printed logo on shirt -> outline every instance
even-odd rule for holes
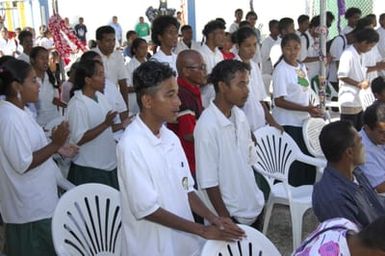
[[[306,78],[306,76],[302,69],[300,69],[300,68],[296,70],[297,77],[298,81],[298,84],[306,88],[307,87],[309,86],[309,82]]]
[[[186,176],[182,178],[182,185],[185,190],[188,190],[188,186],[189,188],[188,183],[188,179]]]

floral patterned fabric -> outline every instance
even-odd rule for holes
[[[301,245],[292,255],[295,256],[351,256],[349,250],[346,237],[348,232],[358,233],[358,229],[357,225],[350,221],[346,219],[342,218],[334,218],[326,221],[320,224],[317,229],[306,238]]]

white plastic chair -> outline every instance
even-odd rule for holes
[[[304,122],[303,129],[303,133],[304,141],[309,152],[311,154],[316,157],[324,158],[324,155],[321,148],[319,138],[320,133],[322,129],[326,124],[326,121],[321,118],[309,118]]]
[[[121,231],[120,201],[119,192],[115,189],[102,184],[91,183],[78,186],[67,192],[61,197],[53,215],[52,222],[52,236],[54,245],[56,252],[59,256],[94,255],[120,255],[121,245],[120,235]]]
[[[237,242],[227,242],[223,241],[211,240],[206,241],[202,251],[201,256],[239,256],[243,255],[252,256],[279,256],[281,255],[273,243],[265,236],[257,230],[246,225],[237,225],[245,231],[247,237]]]
[[[290,211],[292,224],[293,244],[293,248],[297,248],[301,241],[303,214],[312,207],[312,202],[311,198],[313,189],[313,185],[305,185],[297,187],[293,187],[288,184],[288,178],[289,168],[295,160],[319,167],[327,166],[325,160],[312,157],[303,154],[292,138],[286,133],[281,134],[277,129],[270,127],[263,127],[254,133],[256,140],[257,162],[255,165],[255,169],[262,174],[270,178],[270,184],[271,192],[268,200],[266,204],[266,211],[263,229],[263,233],[266,234],[269,222],[274,204],[281,204],[290,206]],[[282,181],[277,183],[273,184],[273,180]]]
[[[320,100],[318,94],[313,90],[311,90],[310,94],[309,103],[313,105],[314,106],[316,106],[320,104]],[[329,107],[337,107],[337,105],[333,105],[333,106],[328,105],[328,102],[325,102],[325,116],[324,116],[330,123],[331,117],[329,110]]]
[[[366,88],[368,89],[364,89],[360,90],[359,95],[360,100],[362,105],[363,110],[364,110],[371,105],[375,101],[375,97],[371,90],[371,88]]]

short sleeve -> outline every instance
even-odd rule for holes
[[[32,162],[33,158],[33,152],[32,145],[29,143],[30,139],[27,133],[22,129],[20,127],[22,124],[16,120],[13,120],[16,122],[10,121],[6,122],[2,122],[1,127],[2,134],[2,138],[0,141],[0,146],[3,151],[5,156],[15,171],[21,174],[25,172]]]
[[[217,186],[219,185],[219,177],[218,173],[219,169],[218,145],[215,141],[216,139],[213,130],[207,129],[203,123],[198,124],[194,132],[194,143],[195,147],[196,167],[197,182],[200,189],[204,189]]]
[[[70,134],[70,143],[72,143],[77,144],[82,138],[87,131],[94,127],[89,127],[87,120],[88,120],[88,115],[85,104],[81,104],[81,103],[74,99],[76,101],[70,102],[67,112],[67,117],[69,124],[71,133]]]
[[[338,78],[350,77],[350,73],[352,70],[352,57],[351,51],[347,50],[346,51],[345,50],[341,56],[337,74],[338,76]]]
[[[158,194],[153,186],[153,183],[149,174],[147,165],[143,160],[147,156],[141,156],[141,151],[128,147],[123,143],[119,143],[117,147],[118,170],[119,180],[119,184],[122,189],[121,193],[125,194],[121,196],[124,201],[126,199],[135,218],[142,219],[156,211],[161,206],[158,202]]]
[[[276,98],[283,97],[288,95],[287,88],[287,84],[289,81],[287,78],[283,68],[276,68],[274,72],[273,73],[272,79],[273,91],[273,97]]]

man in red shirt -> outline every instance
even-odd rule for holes
[[[176,66],[178,74],[177,82],[179,86],[179,90],[178,95],[181,101],[180,111],[177,119],[177,123],[168,125],[177,135],[180,139],[186,155],[192,175],[195,180],[195,163],[194,142],[193,133],[196,122],[203,110],[200,90],[200,86],[207,83],[207,76],[206,65],[200,53],[194,50],[184,50],[178,54]]]

